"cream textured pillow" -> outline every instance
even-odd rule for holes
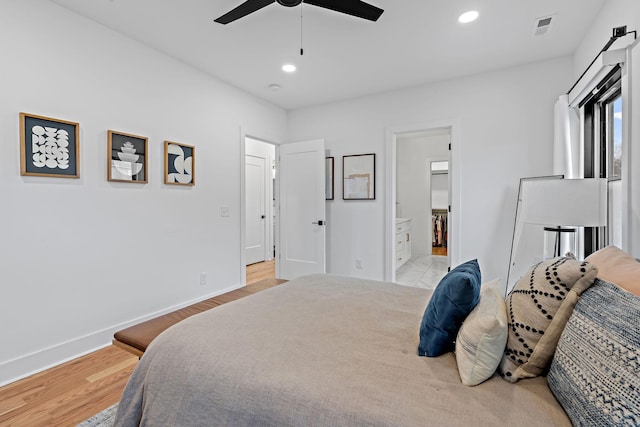
[[[514,383],[523,378],[531,378],[543,374],[550,364],[561,334],[581,293],[593,284],[598,272],[597,267],[587,262],[578,261],[572,257],[561,257],[544,261],[532,267],[517,283],[507,298],[507,312],[509,324],[509,336],[499,369],[500,373],[505,380]]]
[[[459,374],[463,385],[474,386],[490,378],[495,372],[503,355],[508,333],[508,326],[505,302],[503,298],[503,289],[500,279],[483,284],[480,289],[480,299],[478,305],[473,309],[464,322],[457,336],[455,351]]]

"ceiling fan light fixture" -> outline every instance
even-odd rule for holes
[[[282,66],[282,70],[285,72],[290,73],[292,73],[296,71],[296,66],[292,64],[286,64]]]
[[[246,0],[238,6],[213,21],[225,25],[235,21],[259,10],[275,3],[287,7],[295,7],[304,2],[319,7],[354,16],[360,18],[376,22],[384,10],[365,2],[361,0]]]
[[[479,16],[479,12],[474,10],[473,10],[465,12],[458,17],[458,21],[461,23],[469,23],[475,21]]]
[[[288,7],[293,7],[297,6],[302,3],[302,0],[276,0],[278,4]]]

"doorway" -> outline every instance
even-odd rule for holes
[[[448,260],[446,251],[448,234],[446,229],[449,199],[448,194],[448,168],[450,136],[450,128],[398,134],[396,138],[396,231],[399,233],[394,244],[396,251],[396,283],[412,286],[433,289],[447,272]]]
[[[245,227],[244,252],[245,258],[247,283],[254,282],[257,276],[261,279],[275,277],[275,194],[275,146],[246,136],[245,141],[245,193],[244,215]]]
[[[386,189],[387,195],[385,229],[386,233],[385,264],[385,280],[397,283],[433,289],[459,257],[459,246],[457,242],[458,213],[454,207],[459,206],[458,177],[455,166],[459,153],[459,124],[457,120],[419,126],[403,127],[387,129],[387,171]],[[441,170],[445,164],[447,170]],[[439,221],[435,225],[435,216]]]
[[[325,228],[326,224],[325,189],[325,157],[324,140],[306,141],[275,145],[244,135],[241,152],[240,239],[241,243],[240,274],[242,283],[247,283],[252,270],[260,265],[269,266],[269,277],[262,271],[263,278],[275,277],[289,280],[302,275],[325,272]],[[265,254],[263,260],[248,257],[249,251]],[[252,181],[258,182],[256,188],[250,187]],[[256,233],[251,233],[249,227],[255,227]],[[272,165],[269,169],[265,164]]]

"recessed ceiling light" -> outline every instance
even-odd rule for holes
[[[281,89],[281,87],[280,85],[276,83],[273,83],[268,85],[268,88],[275,92]]]
[[[473,10],[464,13],[459,16],[458,21],[461,23],[468,23],[473,21],[477,19],[479,15],[478,11]]]
[[[296,71],[296,66],[292,64],[286,64],[282,66],[282,70],[288,73],[291,73]]]

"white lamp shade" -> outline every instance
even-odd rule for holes
[[[556,226],[594,227],[607,225],[607,179],[587,178],[589,179],[541,179],[522,181],[522,221],[526,223]]]

